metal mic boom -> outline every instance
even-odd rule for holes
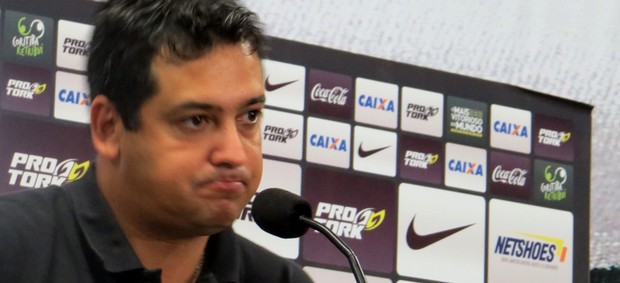
[[[326,226],[312,219],[312,210],[309,202],[297,195],[282,189],[274,188],[270,188],[264,190],[257,195],[252,205],[252,216],[259,227],[269,233],[282,238],[293,238],[303,236],[307,231],[308,227],[313,228],[325,236],[347,257],[354,276],[358,283],[366,283],[366,279],[361,264],[351,248]]]

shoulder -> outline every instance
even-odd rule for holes
[[[234,246],[235,253],[237,253],[236,260],[240,264],[239,268],[243,278],[242,282],[274,282],[309,283],[312,281],[299,265],[292,260],[284,258],[245,238],[235,233],[231,229],[224,233],[220,236],[228,238],[225,242]]]
[[[50,187],[38,189],[29,189],[0,196],[0,236],[3,240],[0,244],[2,246],[14,244],[14,242],[24,242],[25,240],[41,238],[53,232],[58,226],[57,220],[69,221],[70,209],[71,205],[62,189],[58,187]]]
[[[63,199],[62,193],[58,187],[52,187],[40,189],[29,189],[0,196],[0,237],[3,241],[0,241],[0,274],[3,276],[8,276],[17,264],[18,267],[22,262],[35,260],[32,257],[38,257],[45,253],[51,252],[49,243],[53,240],[53,234],[57,226],[56,222],[58,210],[55,208],[63,205],[58,205],[59,199]],[[4,270],[12,265],[13,269]]]
[[[32,224],[32,222],[40,222],[50,218],[55,205],[58,201],[64,199],[61,195],[62,193],[60,187],[50,187],[39,189],[27,189],[22,191],[10,193],[0,196],[0,215],[2,215],[0,229],[7,229],[6,225],[14,226],[22,226]]]
[[[255,282],[293,282],[297,283],[312,282],[307,275],[298,264],[291,260],[287,259],[275,254],[261,246],[239,235],[237,235],[244,257],[248,263],[248,269],[245,269],[249,272],[261,271],[261,274],[251,274],[251,278],[261,278],[263,279]],[[263,272],[266,270],[270,270],[270,272]]]

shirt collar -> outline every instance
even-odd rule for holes
[[[103,262],[105,269],[111,272],[121,272],[139,269],[143,269],[142,264],[133,250],[113,215],[111,210],[106,201],[101,193],[96,181],[95,168],[95,164],[91,162],[91,167],[82,179],[68,184],[65,189],[72,201],[75,208],[75,213],[78,224],[84,235],[89,245],[100,258]]]
[[[210,236],[205,252],[205,269],[199,282],[216,282],[229,283],[242,282],[241,277],[243,272],[240,264],[242,261],[240,248],[237,236],[231,228],[228,228],[218,233]]]

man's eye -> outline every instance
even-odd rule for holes
[[[189,128],[198,128],[207,123],[207,121],[206,117],[202,116],[194,116],[183,120],[184,127],[185,126]]]
[[[258,121],[262,115],[262,112],[259,110],[253,110],[249,111],[242,117],[243,121],[241,121],[249,124],[253,124],[257,122],[259,122]]]

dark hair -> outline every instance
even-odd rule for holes
[[[157,91],[157,83],[151,72],[151,64],[155,56],[161,56],[165,59],[187,61],[197,58],[207,53],[217,44],[248,44],[251,51],[261,56],[263,51],[264,37],[256,15],[233,0],[110,0],[96,16],[87,70],[92,99],[98,95],[104,95],[114,104],[122,119],[124,127],[130,130],[137,130],[140,126],[139,112],[141,105]]]

